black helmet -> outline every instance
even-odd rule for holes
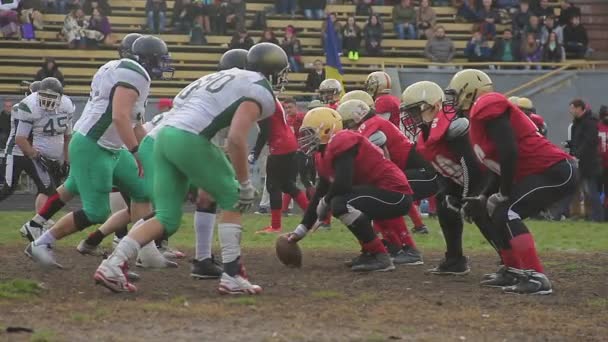
[[[233,68],[244,69],[246,68],[247,62],[248,51],[243,49],[233,49],[224,53],[220,59],[218,66],[219,71]]]
[[[287,81],[287,77],[289,66],[287,56],[282,48],[272,43],[265,42],[254,45],[249,51],[247,57],[247,70],[256,71],[263,74],[270,82],[275,90],[282,90]]]
[[[39,88],[37,92],[38,100],[39,105],[44,109],[48,111],[52,111],[56,110],[59,106],[61,102],[61,98],[63,94],[63,87],[61,83],[57,78],[52,77],[48,77],[40,81]]]
[[[120,58],[128,58],[133,59],[132,50],[132,46],[135,41],[136,40],[141,37],[142,37],[142,35],[138,33],[131,33],[126,35],[125,35],[121,41],[118,50]]]
[[[169,55],[167,46],[164,41],[154,36],[146,35],[134,40],[131,51],[134,59],[148,71],[152,79],[169,79],[173,77],[174,69],[171,65],[171,60]]]

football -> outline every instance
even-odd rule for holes
[[[287,235],[280,235],[277,239],[275,244],[276,252],[277,256],[281,263],[289,267],[294,267],[299,268],[302,264],[302,253],[300,247],[297,243],[292,243],[288,242]]]

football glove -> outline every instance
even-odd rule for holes
[[[296,243],[305,237],[308,232],[308,230],[303,224],[299,224],[294,231],[288,234],[287,238],[289,243]]]
[[[483,210],[488,210],[486,209],[487,197],[481,194],[474,197],[463,197],[464,204],[462,205],[461,212],[462,217],[468,222],[471,223],[473,222],[473,217]]]
[[[252,151],[248,156],[248,158],[247,159],[249,164],[252,165],[256,163],[256,160],[255,155]]]
[[[456,213],[460,214],[460,211],[462,203],[458,197],[451,195],[445,195],[444,202],[445,207],[450,210]]]
[[[238,202],[236,206],[241,212],[245,212],[250,209],[254,202],[256,189],[252,186],[251,180],[248,180],[239,184],[239,198]]]
[[[323,221],[328,218],[330,210],[329,206],[325,200],[324,196],[319,202],[316,209],[317,216],[319,221]]]

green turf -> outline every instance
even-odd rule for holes
[[[0,282],[0,299],[21,299],[29,297],[38,295],[41,290],[40,285],[36,282],[30,280],[22,279],[13,279]]]
[[[528,220],[526,223],[534,235],[540,250],[586,252],[605,251],[608,244],[608,237],[606,225],[577,221],[549,222]],[[357,249],[356,241],[344,226],[334,219],[331,231],[323,231],[311,234],[302,242],[303,248],[320,249],[325,248],[347,250]],[[245,247],[256,248],[272,248],[276,235],[255,234],[255,231],[268,225],[270,219],[268,215],[246,215],[244,222],[245,232],[242,240]],[[26,212],[10,212],[0,213],[0,245],[25,245],[24,241],[18,233],[19,227],[31,217],[32,213]],[[422,250],[440,251],[444,249],[444,244],[440,228],[437,221],[433,219],[426,219],[425,222],[432,232],[428,235],[415,235],[416,242]],[[192,214],[186,213],[183,218],[181,228],[171,239],[171,244],[179,247],[192,248],[194,239],[194,233],[192,227]],[[492,248],[487,244],[475,226],[466,224],[464,235],[464,246],[466,251],[488,251]],[[292,216],[283,220],[284,231],[292,231],[300,220],[300,216]],[[60,245],[75,246],[87,233],[78,233],[60,242]],[[109,238],[103,244],[109,244]],[[91,227],[87,232],[93,231]]]

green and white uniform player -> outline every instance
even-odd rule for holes
[[[69,147],[69,153],[71,164],[69,175],[61,190],[80,197],[84,207],[63,217],[48,231],[35,241],[32,246],[34,259],[45,264],[56,263],[49,250],[41,250],[66,236],[95,224],[103,223],[110,215],[109,195],[112,190],[113,181],[117,181],[132,198],[131,214],[133,221],[150,213],[149,201],[144,191],[143,179],[139,177],[139,167],[136,159],[137,147],[136,131],[143,130],[141,126],[141,117],[150,89],[151,79],[146,69],[136,62],[129,59],[109,61],[97,71],[92,80],[90,96],[81,116],[74,126],[74,132]],[[128,151],[123,147],[134,146],[136,150]]]
[[[96,280],[114,291],[136,291],[135,287],[127,281],[122,272],[129,260],[135,257],[142,246],[164,234],[171,236],[179,227],[182,214],[182,204],[190,184],[207,192],[224,212],[218,226],[224,269],[219,290],[225,293],[246,293],[253,294],[261,292],[261,287],[250,284],[244,275],[240,262],[241,209],[245,209],[252,205],[255,191],[249,179],[247,160],[248,149],[247,138],[249,132],[256,122],[272,115],[275,109],[275,97],[269,82],[262,74],[235,68],[208,75],[192,83],[181,91],[176,98],[184,103],[175,106],[158,127],[151,131],[155,136],[153,167],[154,171],[153,195],[155,207],[155,216],[132,230],[121,242],[110,257],[102,262],[95,275]],[[222,149],[213,143],[212,139],[222,130],[228,128],[227,148],[231,163]]]

